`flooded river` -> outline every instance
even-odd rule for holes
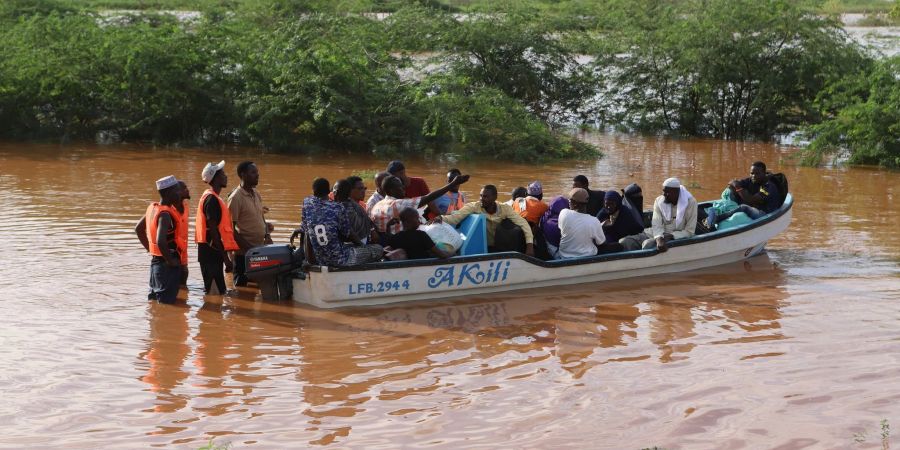
[[[205,296],[192,247],[189,286],[175,307],[146,301],[149,259],[131,230],[155,195],[153,181],[169,173],[186,180],[196,202],[203,190],[200,172],[206,162],[226,159],[233,186],[235,165],[246,158],[257,162],[261,171],[260,191],[277,227],[274,239],[284,241],[299,219],[298,207],[317,175],[333,180],[359,170],[382,169],[387,161],[369,157],[276,155],[253,150],[158,149],[124,146],[0,144],[0,203],[11,207],[0,219],[0,432],[0,448],[144,448],[157,445],[198,448],[210,440],[236,449],[329,446],[344,448],[637,448],[659,446],[670,449],[881,448],[881,420],[900,427],[900,206],[900,173],[864,168],[803,168],[790,163],[793,148],[762,144],[595,135],[607,157],[594,161],[557,163],[545,166],[488,161],[408,160],[408,171],[437,188],[452,165],[474,175],[463,191],[474,199],[481,184],[496,183],[503,192],[540,178],[548,195],[568,190],[572,176],[585,173],[597,189],[641,183],[650,202],[664,178],[678,175],[699,199],[715,199],[730,177],[744,176],[757,158],[787,174],[796,200],[792,227],[769,243],[768,255],[715,269],[652,278],[510,293],[447,302],[328,312],[284,303],[263,303],[250,288],[225,297]]]

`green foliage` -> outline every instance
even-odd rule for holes
[[[198,448],[198,450],[227,450],[231,449],[231,443],[227,442],[223,444],[214,443],[214,439],[210,439],[208,443],[203,446]]]
[[[532,13],[513,10],[505,14],[485,15],[465,20],[455,26],[447,40],[450,53],[448,57],[452,71],[464,77],[477,86],[494,88],[523,103],[531,112],[548,121],[561,121],[574,114],[584,118],[583,110],[587,100],[591,98],[596,87],[588,69],[576,62],[575,55],[566,48],[551,34],[554,30]]]
[[[530,114],[523,105],[496,88],[477,86],[466,77],[439,75],[426,80],[422,86],[415,105],[425,112],[423,134],[430,145],[448,149],[452,152],[493,157],[499,159],[522,160],[536,158],[542,159],[584,156],[597,156],[596,150],[572,137],[553,132],[548,125]]]
[[[826,120],[809,127],[807,132],[813,138],[806,152],[805,162],[817,165],[826,154],[849,154],[849,162],[859,164],[876,164],[895,168],[900,167],[900,79],[897,75],[900,71],[900,56],[877,63],[859,73],[852,74],[832,83],[820,93],[816,103]]]
[[[610,121],[628,124],[637,129],[733,139],[756,137],[768,138],[777,132],[795,127],[807,120],[813,111],[812,100],[825,83],[858,66],[863,58],[835,22],[804,11],[788,0],[696,0],[672,4],[643,0],[621,6],[631,13],[623,17],[624,27],[611,38],[622,44],[599,56],[597,65],[609,80],[604,97],[611,100],[605,107]]]
[[[381,152],[464,150],[521,159],[557,157],[592,153],[593,148],[555,132],[532,109],[542,97],[521,95],[509,84],[502,85],[509,93],[490,85],[504,82],[500,78],[482,79],[465,89],[448,89],[430,99],[435,84],[410,68],[410,59],[396,55],[395,49],[426,40],[427,36],[401,38],[399,27],[418,17],[432,17],[434,36],[444,36],[447,43],[460,41],[451,34],[453,19],[446,12],[422,7],[407,8],[387,22],[360,15],[309,12],[321,7],[310,1],[281,0],[253,5],[248,0],[236,14],[209,8],[200,20],[183,22],[168,13],[106,16],[87,12],[51,10],[25,13],[0,30],[0,119],[4,124],[0,136],[17,138],[114,139],[197,143],[238,142],[299,151],[330,150]],[[443,63],[441,71],[449,79],[462,77],[456,67]]]

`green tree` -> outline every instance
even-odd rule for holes
[[[817,104],[825,120],[808,128],[807,132],[812,138],[811,143],[805,153],[805,163],[818,164],[826,154],[848,154],[848,162],[858,164],[875,164],[895,168],[900,167],[900,77],[900,56],[876,63],[863,72],[849,75],[831,84],[819,94]]]
[[[638,129],[732,139],[755,137],[770,138],[774,133],[797,127],[815,113],[812,102],[819,90],[829,81],[858,66],[864,59],[855,45],[849,41],[837,22],[815,15],[787,0],[687,0],[683,2],[666,3],[643,0],[620,5],[630,11],[620,31],[610,36],[620,44],[598,58],[598,71],[609,78],[604,96],[608,118]]]

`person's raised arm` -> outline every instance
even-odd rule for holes
[[[452,188],[463,184],[469,180],[469,175],[456,175],[451,181],[451,182],[439,189],[421,197],[418,207],[425,206],[442,196]]]
[[[478,210],[478,203],[467,203],[460,209],[449,214],[436,217],[434,221],[437,223],[441,222],[446,223],[452,226],[455,226],[461,222],[467,217]]]

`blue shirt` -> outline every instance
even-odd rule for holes
[[[447,192],[434,201],[439,210],[441,215],[447,214],[447,210],[449,206],[457,201],[457,198],[461,198],[463,203],[465,203],[465,199],[462,193],[456,192],[458,193]]]
[[[303,202],[301,231],[305,233],[310,243],[319,265],[336,266],[346,265],[350,257],[350,249],[342,243],[341,236],[348,236],[350,229],[349,221],[344,207],[338,203],[320,199],[314,196],[305,197]]]

